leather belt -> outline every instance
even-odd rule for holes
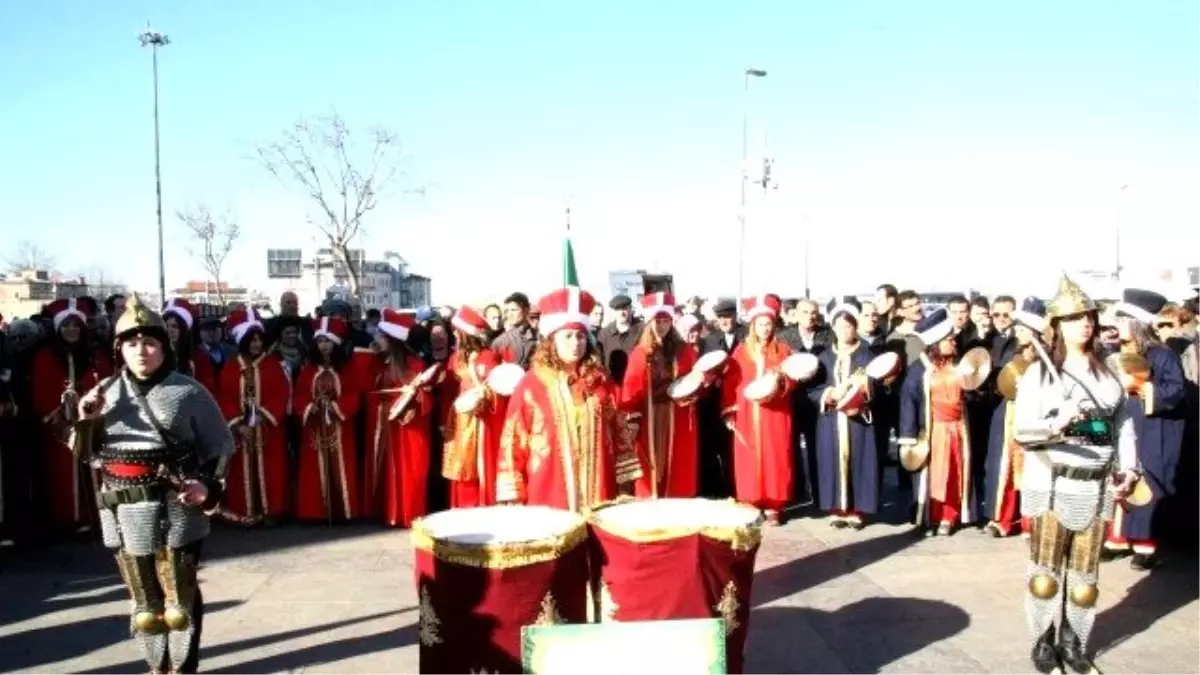
[[[150,484],[152,485],[135,486],[110,490],[99,493],[97,500],[101,507],[112,509],[120,505],[137,503],[162,501],[165,497],[167,492],[164,486],[160,484]]]
[[[1055,465],[1052,469],[1052,473],[1055,478],[1061,477],[1073,480],[1088,481],[1095,481],[1104,479],[1110,472],[1104,468],[1089,468],[1071,467],[1063,465]]]

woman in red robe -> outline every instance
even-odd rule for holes
[[[577,287],[566,287],[543,298],[539,301],[541,338],[527,372],[512,394],[501,439],[497,483],[498,502],[540,505],[580,512],[617,496],[618,485],[638,480],[643,473],[632,443],[619,443],[617,423],[617,395],[589,339],[590,315],[596,300]]]
[[[278,356],[267,351],[264,327],[253,310],[236,310],[227,317],[226,324],[238,350],[235,370],[227,368],[219,381],[218,402],[229,425],[235,432],[236,452],[229,463],[223,513],[244,524],[254,524],[261,521],[273,522],[285,516],[289,502],[288,495],[285,415],[289,396],[289,386],[283,365]]]
[[[695,349],[688,346],[674,327],[674,296],[660,291],[642,298],[643,316],[652,323],[642,332],[636,346],[631,350],[620,393],[620,405],[624,413],[624,433],[636,436],[636,447],[643,475],[635,484],[635,495],[641,498],[691,498],[696,496],[698,485],[697,427],[695,397],[676,402],[667,392],[671,384],[691,372],[697,357]]]
[[[111,374],[111,367],[106,356],[93,348],[86,326],[89,317],[96,314],[95,304],[88,298],[59,299],[46,307],[44,313],[56,329],[49,343],[38,351],[33,359],[31,378],[33,407],[41,423],[40,428],[43,476],[38,487],[46,491],[51,525],[62,528],[86,527],[95,511],[91,479],[88,469],[79,463],[65,441],[70,424],[76,418],[78,399]]]
[[[359,512],[358,467],[355,429],[361,397],[360,380],[343,346],[349,335],[348,325],[341,318],[319,317],[312,321],[313,346],[309,349],[309,357],[300,370],[295,386],[294,410],[301,425],[298,459],[296,515],[299,520],[329,522],[354,519]]]
[[[379,353],[369,361],[367,370],[366,446],[362,508],[365,515],[381,517],[388,526],[407,528],[415,518],[426,514],[428,501],[428,480],[430,468],[431,418],[433,407],[432,381],[424,382],[425,364],[408,346],[407,340],[415,322],[415,318],[384,308],[378,328]]]
[[[485,345],[489,329],[486,318],[470,306],[461,307],[451,321],[456,334],[456,350],[451,357],[449,370],[445,382],[447,407],[442,475],[449,481],[451,509],[495,505],[496,468],[500,436],[509,399],[486,386],[488,375],[501,361],[498,355]],[[476,408],[460,411],[454,405],[458,396],[465,394],[472,396],[473,390],[481,394]]]
[[[791,381],[780,374],[779,368],[792,351],[776,336],[776,327],[781,305],[780,299],[775,294],[744,300],[749,329],[745,342],[736,347],[726,369],[722,386],[722,414],[734,437],[733,466],[736,499],[761,508],[769,524],[777,525],[782,523],[781,510],[791,497],[793,460],[791,446],[792,405],[790,401]],[[757,402],[746,397],[746,387],[761,377],[775,378],[775,392]]]
[[[215,396],[216,389],[215,372],[210,359],[195,343],[193,329],[194,323],[198,315],[194,306],[184,299],[177,298],[169,300],[162,313],[167,332],[175,357],[176,369],[181,373],[189,376],[196,380]]]

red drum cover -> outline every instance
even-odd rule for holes
[[[755,561],[761,538],[761,517],[757,509],[731,500],[662,499],[650,501],[623,501],[596,508],[589,517],[593,569],[597,571],[599,621],[629,621],[722,618],[725,622],[728,673],[742,673],[751,606],[751,595]]]
[[[577,514],[545,507],[498,506],[440,512],[413,522],[411,535],[415,553],[415,574],[420,614],[417,629],[421,673],[522,673],[521,630],[525,625],[556,623],[583,623],[587,621],[588,553],[586,524]]]
[[[856,414],[866,408],[868,387],[865,383],[860,383],[851,387],[839,400],[836,405],[836,409],[849,415]]]

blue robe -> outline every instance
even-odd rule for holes
[[[860,340],[858,347],[849,355],[849,369],[838,369],[836,348],[824,351],[819,356],[821,369],[810,383],[807,393],[810,399],[820,412],[816,424],[816,453],[819,505],[823,511],[845,510],[871,514],[877,512],[879,497],[879,459],[875,433],[871,423],[871,406],[876,401],[877,383],[871,381],[868,408],[861,414],[850,417],[833,409],[822,410],[821,399],[825,392],[842,381],[843,377],[867,366],[873,357],[870,347]],[[847,443],[848,454],[845,470],[841,467],[843,432]]]
[[[1186,382],[1180,357],[1168,347],[1156,345],[1150,347],[1145,355],[1151,366],[1150,381],[1153,390],[1148,401],[1131,396],[1129,408],[1136,429],[1138,461],[1153,495],[1151,502],[1145,506],[1118,510],[1114,528],[1122,537],[1132,540],[1153,540],[1155,536],[1154,519],[1162,498],[1174,493],[1176,471],[1182,449],[1187,412],[1186,397]]]

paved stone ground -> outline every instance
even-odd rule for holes
[[[801,518],[769,532],[759,555],[747,659],[749,672],[841,673],[846,672],[1031,672],[1021,606],[1024,555],[1020,539],[992,540],[971,529],[949,538],[915,539],[904,526],[876,524],[858,533],[832,530],[819,520]],[[365,526],[296,527],[254,532],[223,530],[212,537],[202,575],[208,606],[202,668],[205,672],[417,672],[412,554],[406,533]],[[28,552],[0,551],[0,670],[55,672],[145,672],[126,637],[127,603],[109,556],[96,545],[75,544]],[[1102,573],[1101,611],[1093,639],[1105,672],[1198,672],[1197,563],[1195,553],[1171,555],[1153,574],[1134,573],[1124,560],[1106,564]]]

